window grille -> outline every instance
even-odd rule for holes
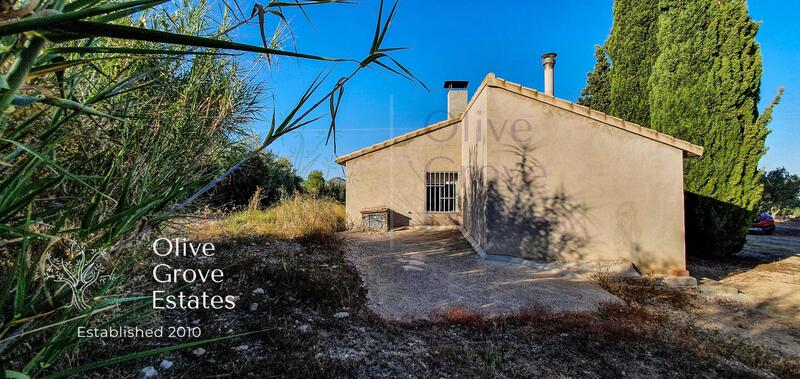
[[[425,172],[426,206],[426,212],[431,213],[451,213],[456,212],[457,204],[457,182],[458,176],[457,172]]]

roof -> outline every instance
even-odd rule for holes
[[[365,208],[359,211],[362,214],[383,213],[388,212],[389,208],[385,206],[381,206],[377,207]]]
[[[373,152],[402,142],[443,128],[460,122],[462,117],[458,117],[442,121],[397,137],[388,140],[345,155],[336,159],[336,163],[341,164],[345,163],[347,161]]]
[[[469,103],[467,110],[471,107],[478,94],[486,87],[500,88],[511,92],[585,117],[673,147],[683,151],[686,156],[702,156],[704,151],[703,147],[691,143],[637,124],[609,115],[569,101],[553,97],[524,86],[498,78],[492,73],[488,73]],[[466,111],[457,117],[442,121],[414,131],[345,155],[336,159],[336,163],[343,164],[347,161],[437,130],[461,122]]]

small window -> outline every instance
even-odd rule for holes
[[[426,204],[426,212],[431,213],[452,213],[456,211],[457,205],[457,189],[456,187],[458,176],[457,172],[426,172],[425,176]]]

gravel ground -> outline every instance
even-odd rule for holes
[[[620,300],[587,279],[576,277],[568,277],[530,267],[481,259],[457,230],[434,230],[423,229],[378,233],[347,233],[346,238],[349,242],[348,257],[356,266],[368,290],[368,306],[383,318],[396,320],[427,319],[449,309],[459,308],[478,312],[487,316],[508,314],[525,308],[540,307],[554,312],[573,311],[591,311],[606,303]]]

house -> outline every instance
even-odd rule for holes
[[[555,53],[542,56],[545,73],[545,93],[497,78],[492,72],[487,75],[470,99],[463,81],[446,81],[449,119],[340,157],[336,162],[346,167],[346,209],[352,225],[396,227],[402,226],[445,225],[457,226],[479,253],[541,261],[628,260],[645,272],[663,273],[685,270],[683,172],[683,160],[703,155],[702,147],[553,96]]]

